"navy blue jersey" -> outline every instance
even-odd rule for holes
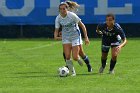
[[[112,42],[113,43],[120,42],[122,38],[123,39],[126,37],[124,31],[123,30],[118,23],[115,23],[113,28],[110,30],[107,29],[107,27],[106,23],[103,23],[98,25],[98,30],[99,30],[103,33],[102,40],[102,44],[108,46],[110,46]]]

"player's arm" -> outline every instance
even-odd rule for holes
[[[126,36],[123,30],[119,24],[118,25],[118,32],[120,36],[121,37],[123,42],[120,44],[120,46],[121,48],[125,46],[127,42]]]
[[[59,31],[59,37],[62,37],[62,31]]]
[[[59,36],[59,28],[55,28],[54,35],[54,39],[57,40],[61,40],[63,38]]]
[[[101,30],[99,24],[96,29],[96,32],[101,35],[103,34]]]
[[[123,41],[120,45],[120,47],[124,47],[126,45],[127,41],[126,36],[123,40],[122,38]]]
[[[116,51],[118,51],[119,52],[123,46],[124,47],[126,45],[127,41],[126,37],[122,39],[123,41],[120,45],[116,47]]]
[[[120,37],[121,35],[122,41],[123,41],[120,45],[121,48],[125,46],[127,42],[127,40],[124,32],[122,28],[121,28],[119,32]]]
[[[59,37],[59,32],[60,24],[58,18],[59,20],[58,15],[55,20],[55,25],[54,38],[56,40],[61,40],[62,38],[63,37]]]
[[[87,35],[87,31],[85,25],[80,21],[79,20],[78,24],[81,28],[84,34],[85,42],[86,46],[87,45],[90,43]]]

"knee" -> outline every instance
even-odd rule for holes
[[[106,60],[107,58],[107,56],[102,56],[101,59]]]
[[[115,61],[117,60],[117,56],[112,56],[112,60]]]
[[[108,53],[102,53],[101,59],[106,60],[108,55]]]
[[[86,56],[84,52],[79,52],[79,56],[83,58],[84,57]]]
[[[73,60],[78,61],[79,57],[77,56],[73,56]]]
[[[66,60],[70,60],[72,58],[70,56],[66,55]]]

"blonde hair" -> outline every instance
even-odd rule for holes
[[[79,5],[80,6],[77,2],[71,1],[66,1],[66,2],[68,6],[69,11],[73,11],[72,12],[74,11],[77,12],[78,10]]]

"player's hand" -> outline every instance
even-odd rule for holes
[[[116,49],[116,50],[120,51],[118,50],[121,50],[122,47],[121,46],[117,46]]]
[[[62,37],[62,32],[59,32],[59,37]]]
[[[89,39],[88,38],[87,36],[85,39],[85,45],[89,45],[90,43]]]
[[[62,40],[62,37],[54,37],[55,40]]]
[[[120,46],[118,46],[115,48],[116,54],[120,54],[118,53],[120,52],[122,47]]]
[[[103,35],[103,33],[101,31],[97,30],[96,31],[97,33],[101,35]]]

